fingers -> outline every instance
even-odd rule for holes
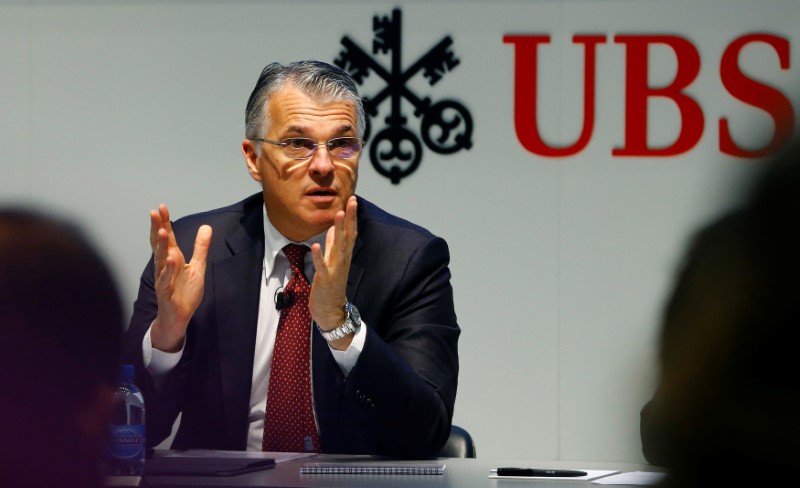
[[[169,245],[172,246],[178,245],[177,244],[171,224],[168,208],[164,203],[159,206],[159,212],[161,220],[161,226],[167,231],[169,238]]]
[[[155,248],[158,243],[158,237],[159,229],[165,229],[168,234],[170,244],[175,244],[175,240],[172,229],[167,206],[164,204],[160,204],[158,209],[150,210],[150,217],[151,224],[150,231],[150,237],[151,247],[155,253]]]
[[[150,218],[151,222],[150,235],[151,247],[153,255],[155,268],[155,277],[157,281],[161,280],[162,271],[166,265],[169,248],[168,249],[169,236],[164,224],[164,218],[169,223],[169,214],[165,205],[161,204],[158,209],[150,210]]]
[[[312,259],[316,273],[313,281],[309,306],[313,318],[322,326],[335,326],[341,323],[343,313],[342,305],[346,300],[346,289],[352,255],[357,232],[357,199],[352,195],[348,200],[344,208],[335,214],[333,224],[326,233],[325,250],[323,255],[322,246],[318,243],[312,244],[311,249]]]
[[[315,269],[315,273],[323,276],[327,271],[324,261],[321,245],[318,243],[313,243],[311,249],[312,261]],[[329,244],[331,237],[331,232],[329,229],[326,239],[326,246],[331,245]]]
[[[345,226],[345,230],[348,246],[346,250],[348,255],[351,253],[354,246],[357,235],[357,200],[354,195],[349,198],[347,203],[344,222]]]
[[[158,286],[162,289],[167,289],[177,273],[179,273],[178,267],[184,264],[183,254],[178,247],[176,238],[171,224],[169,210],[165,204],[160,204],[158,208],[150,211],[150,239],[155,268],[155,278]],[[198,230],[198,237],[202,263],[202,271],[205,272],[205,262],[210,242],[211,231],[209,226],[208,229]],[[196,250],[198,249],[196,242]]]
[[[329,240],[331,236],[329,231],[326,241],[326,249],[332,249],[330,244],[333,244],[337,250],[345,255],[349,255],[353,248],[357,232],[357,201],[355,196],[351,196],[345,205],[345,209],[337,212],[334,217],[333,234],[333,238],[332,242]]]
[[[326,255],[330,254],[332,250],[339,249],[344,246],[345,240],[344,220],[345,212],[342,210],[335,212],[333,225],[328,230],[326,237]]]
[[[212,237],[212,228],[208,225],[202,225],[198,230],[195,241],[194,249],[191,262],[196,266],[197,270],[201,275],[205,275],[207,257]]]
[[[162,293],[166,292],[170,294],[174,278],[177,272],[177,261],[173,258],[166,257],[164,260],[164,265],[156,275],[155,287],[157,291]]]
[[[151,248],[154,253],[157,245],[158,232],[161,227],[161,222],[160,215],[158,210],[151,210],[149,215],[151,224],[150,227],[150,238]]]
[[[336,222],[336,218],[338,218],[338,213],[335,218],[334,225],[329,228],[326,234],[326,245],[325,247],[327,256],[330,256],[331,253],[342,240],[342,233],[337,227]]]
[[[169,251],[168,242],[168,236],[166,230],[160,227],[157,231],[155,244],[153,250],[153,255],[155,268],[156,278],[159,277],[162,270],[165,266]]]

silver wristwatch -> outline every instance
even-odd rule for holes
[[[352,333],[358,332],[361,326],[361,317],[356,307],[349,301],[344,306],[345,316],[345,320],[343,324],[336,328],[329,331],[323,331],[317,323],[317,327],[324,338],[330,342],[344,337]]]

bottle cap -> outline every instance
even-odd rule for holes
[[[133,365],[129,364],[125,364],[120,366],[119,371],[119,378],[120,382],[131,382],[134,380],[134,376],[135,370]]]

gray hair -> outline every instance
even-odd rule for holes
[[[245,122],[245,137],[251,139],[264,136],[269,127],[270,122],[267,108],[271,97],[278,90],[290,83],[320,103],[347,101],[354,103],[356,111],[356,132],[359,137],[363,137],[366,127],[364,107],[353,79],[342,69],[320,61],[309,60],[293,62],[286,65],[271,63],[264,68],[251,94],[246,107]]]

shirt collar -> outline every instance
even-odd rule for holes
[[[310,248],[313,243],[319,243],[324,254],[325,248],[325,241],[326,231],[314,236],[307,240],[302,242],[295,242],[290,240],[278,231],[271,222],[268,217],[266,210],[266,206],[262,204],[262,212],[264,225],[265,245],[265,260],[264,265],[267,276],[271,275],[275,263],[276,257],[286,245],[293,243],[305,245]]]

